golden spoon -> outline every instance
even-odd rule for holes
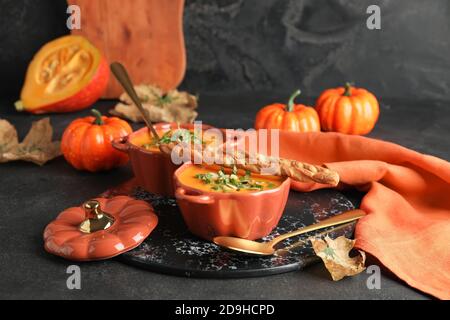
[[[328,218],[317,223],[279,236],[267,242],[258,242],[235,237],[221,236],[215,237],[213,240],[214,243],[222,247],[237,251],[243,252],[248,254],[261,255],[273,255],[275,252],[274,246],[278,243],[288,238],[316,230],[333,226],[356,220],[366,215],[363,210],[356,209]]]
[[[155,139],[160,140],[159,136],[154,128],[150,119],[146,111],[143,107],[141,103],[140,99],[139,99],[127,72],[125,68],[121,63],[117,62],[113,62],[110,67],[112,72],[123,88],[134,103],[137,107],[141,114],[146,124],[150,131],[153,135]]]

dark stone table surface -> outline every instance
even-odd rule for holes
[[[127,166],[109,172],[93,174],[75,171],[60,157],[42,167],[29,163],[17,162],[0,165],[0,298],[7,299],[227,299],[428,299],[429,297],[411,288],[389,275],[383,273],[381,280],[381,289],[369,290],[366,285],[369,274],[365,273],[337,282],[331,281],[327,272],[320,263],[301,271],[260,278],[218,280],[214,279],[195,279],[163,275],[135,268],[113,260],[89,263],[79,263],[81,270],[81,290],[69,290],[66,285],[68,267],[74,263],[47,254],[43,248],[42,232],[48,222],[64,209],[79,204],[109,187],[123,182],[132,177],[132,172]],[[450,114],[450,103],[434,101],[412,101],[381,99],[381,117],[377,126],[370,136],[395,142],[419,151],[449,160]],[[254,116],[259,107],[288,94],[248,93],[231,96],[210,96],[205,94],[200,97],[200,120],[219,127],[250,128],[253,123]],[[13,99],[1,99],[0,104],[0,118],[5,118],[17,127],[21,138],[26,134],[32,122],[42,117],[16,113],[13,108]],[[51,121],[55,129],[55,137],[59,139],[64,128],[75,118],[88,113],[84,112],[64,115],[51,115]],[[96,106],[103,111],[114,105],[114,101],[101,101]]]

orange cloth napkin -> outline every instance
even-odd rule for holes
[[[316,164],[323,164],[339,173],[342,182],[341,186],[352,186],[366,192],[360,207],[369,214],[357,223],[355,234],[357,247],[373,255],[386,267],[411,286],[441,299],[450,299],[450,162],[431,156],[422,154],[392,143],[358,136],[345,135],[337,133],[303,133],[280,132],[280,156]],[[322,185],[294,183],[292,187],[300,191],[307,191],[327,187]]]

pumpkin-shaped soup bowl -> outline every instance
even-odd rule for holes
[[[200,167],[187,163],[176,170],[174,177],[176,188],[175,196],[185,222],[189,230],[197,236],[210,241],[217,236],[233,236],[252,240],[261,238],[268,235],[277,225],[285,208],[290,188],[290,178],[279,179],[275,187],[260,191],[233,192],[209,191],[199,182],[195,182],[195,169]]]
[[[180,164],[175,164],[172,160],[170,155],[164,154],[156,147],[145,147],[152,139],[151,134],[148,128],[144,127],[123,138],[112,141],[113,147],[128,154],[130,159],[131,165],[138,184],[140,186],[151,193],[170,197],[174,197],[173,175],[176,169],[180,167]],[[154,126],[160,137],[165,133],[172,130],[182,129],[195,130],[194,124],[159,123]],[[201,130],[215,129],[208,125],[200,125]]]

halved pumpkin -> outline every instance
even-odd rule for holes
[[[16,104],[16,108],[20,111],[24,110],[33,113],[60,112],[67,112],[76,111],[88,107],[100,98],[106,88],[109,78],[109,68],[106,60],[98,49],[82,36],[69,35],[53,40],[42,47],[34,57],[28,68],[25,81],[21,94],[21,100]]]

